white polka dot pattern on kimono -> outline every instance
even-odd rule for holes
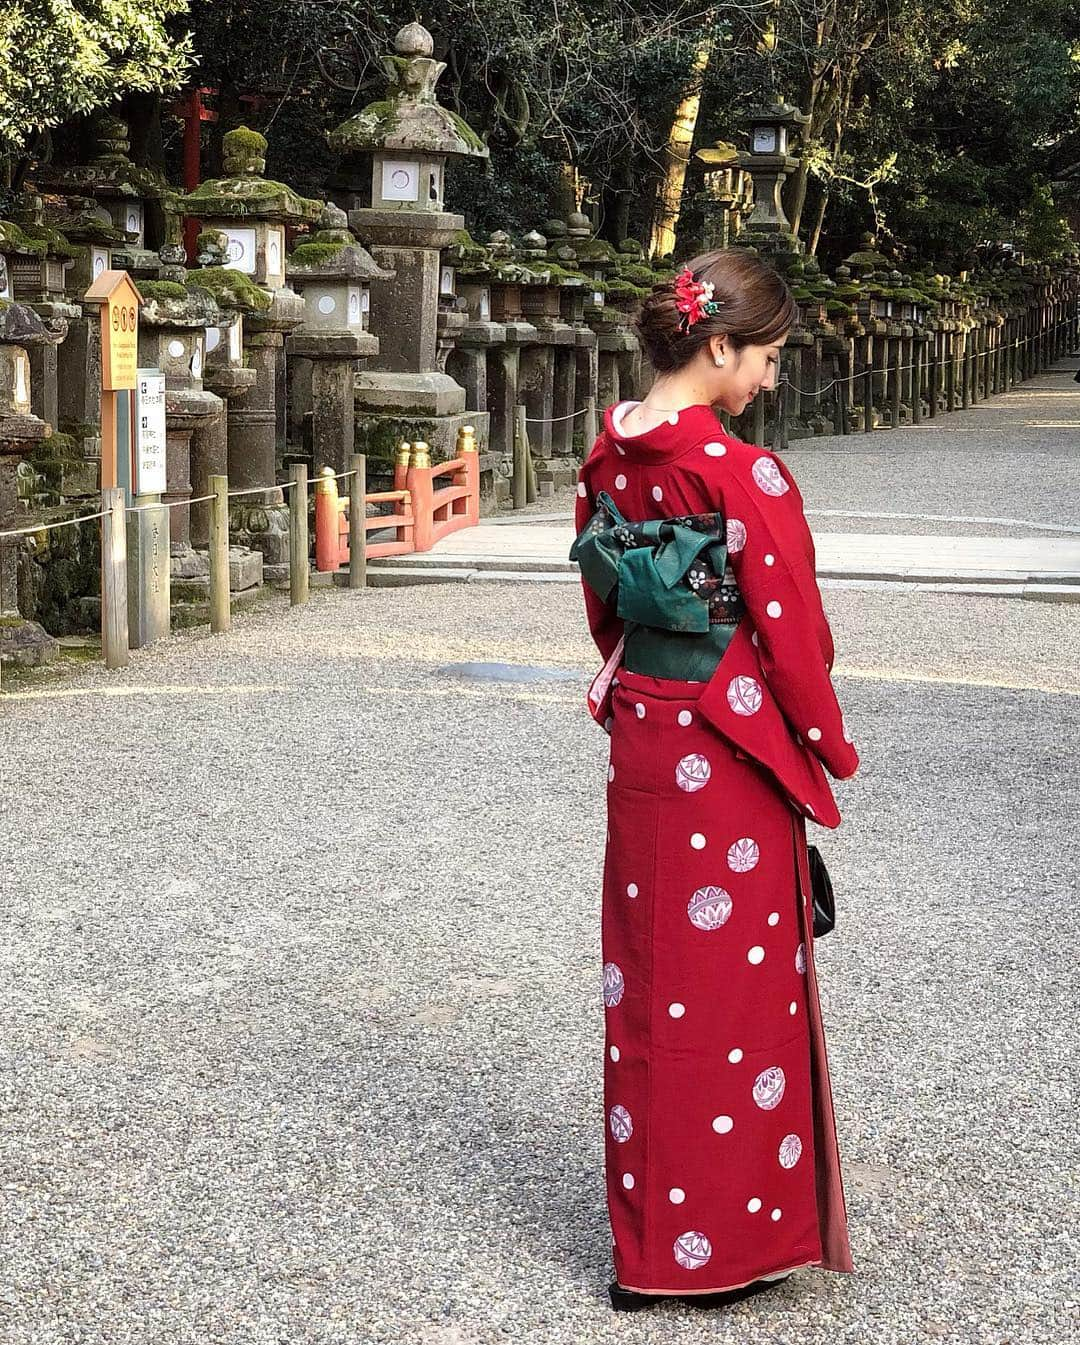
[[[684,1203],[686,1198],[685,1191],[680,1188],[675,1187],[670,1189],[668,1196],[670,1203],[677,1205]]]
[[[675,1241],[673,1251],[676,1262],[682,1267],[689,1270],[700,1269],[708,1263],[712,1254],[712,1247],[710,1241],[703,1233],[696,1231],[689,1231],[680,1235]]]
[[[759,637],[757,631],[754,631],[751,636],[751,643],[755,648],[759,647]]]
[[[719,458],[725,456],[727,452],[727,448],[723,443],[717,442],[711,442],[704,445],[703,451],[707,456]]]
[[[786,1088],[786,1079],[783,1069],[777,1065],[762,1071],[756,1078],[752,1090],[753,1100],[760,1109],[768,1111],[775,1109],[782,1099]]]
[[[680,727],[689,727],[693,721],[693,714],[688,710],[683,710],[678,713],[677,720]]]
[[[604,729],[610,734],[614,724],[613,718],[609,716],[604,720]]]
[[[661,502],[663,499],[663,492],[662,488],[658,486],[654,486],[651,491],[652,497],[657,503]]]
[[[759,965],[764,961],[765,955],[765,951],[762,946],[757,945],[749,949],[747,955],[747,960],[753,965]]]
[[[690,922],[698,929],[707,932],[715,931],[723,926],[730,917],[733,907],[731,896],[721,886],[709,885],[698,889],[693,895],[688,903],[687,912]]]
[[[782,615],[783,609],[781,603],[775,600],[771,600],[766,607],[766,613],[770,618],[777,619]]]
[[[789,1015],[794,1016],[796,1015],[798,1007],[797,1002],[793,1000],[789,1005]]]
[[[630,1190],[634,1189],[636,1182],[634,1175],[629,1173],[625,1173],[622,1179],[622,1184],[625,1190]]]
[[[616,490],[624,490],[627,484],[627,479],[625,475],[620,474],[615,477],[614,486]]]
[[[807,736],[810,741],[815,742],[819,742],[822,737],[822,732],[820,728],[814,727],[810,727],[807,731]]]
[[[736,873],[745,873],[754,869],[758,864],[760,857],[760,848],[753,838],[745,837],[735,841],[729,848],[727,855],[727,862],[730,869]]]
[[[636,898],[639,894],[639,886],[635,883],[631,883],[627,885],[626,892],[627,896],[632,899]]]
[[[619,1049],[616,1045],[612,1045],[609,1052],[611,1061],[617,1063],[620,1059],[621,1054]]]
[[[631,1115],[623,1105],[616,1105],[611,1108],[609,1115],[609,1127],[614,1140],[619,1143],[625,1143],[630,1139],[633,1133],[633,1125]]]
[[[733,1048],[728,1054],[727,1058],[729,1063],[736,1064],[740,1063],[743,1058],[743,1051],[739,1048]]]
[[[679,412],[674,410],[668,417],[668,423],[673,426],[677,425],[679,420]]]
[[[780,918],[779,912],[773,912],[769,915],[767,924],[771,927],[774,927],[779,924]]]
[[[613,782],[615,777],[615,769],[614,765],[610,765],[608,769],[607,779],[609,783]]]
[[[762,1207],[762,1203],[761,1199],[757,1197],[752,1197],[747,1204],[747,1211],[752,1214],[757,1213]]]
[[[729,518],[726,524],[726,543],[728,551],[733,554],[737,554],[744,549],[747,539],[747,532],[744,524],[739,519]]]
[[[733,1118],[727,1115],[719,1115],[712,1120],[712,1129],[719,1134],[728,1134],[733,1128]]]
[[[771,457],[762,456],[755,461],[751,470],[754,481],[762,492],[769,496],[778,497],[788,492],[789,487],[775,461]]]
[[[768,552],[764,557],[764,565],[771,567],[775,564],[775,556]]]
[[[802,974],[806,972],[807,962],[806,944],[802,941],[798,946],[795,955],[795,968],[798,973]]]
[[[618,965],[613,962],[604,964],[603,973],[603,998],[605,1006],[609,1008],[616,1007],[622,1000],[625,989],[625,980],[622,972]]]
[[[787,1170],[793,1168],[799,1160],[803,1151],[803,1145],[800,1137],[793,1133],[785,1136],[780,1144],[778,1154],[780,1165]]]
[[[620,445],[616,444],[616,449],[617,453],[621,456],[626,456],[626,450]]]
[[[687,793],[696,793],[708,784],[711,774],[711,765],[702,754],[691,754],[684,757],[678,762],[675,773],[677,785]]]
[[[729,706],[735,714],[748,718],[759,711],[762,701],[762,694],[760,685],[752,676],[740,675],[731,680],[727,689],[727,698]]]
[[[639,720],[644,720],[646,716],[646,708],[643,703],[635,703],[635,714]]]
[[[682,1018],[685,1014],[686,1010],[684,1005],[678,1002],[674,1002],[668,1005],[669,1016],[673,1019],[677,1020]]]
[[[697,832],[692,834],[690,838],[690,844],[693,849],[698,850],[704,849],[707,843],[706,838],[702,833]]]
[[[584,498],[587,496],[587,489],[584,482],[578,482],[577,489],[577,493],[579,497]]]
[[[782,1212],[780,1208],[774,1208],[771,1212],[771,1218],[773,1222],[779,1221],[782,1215]]]

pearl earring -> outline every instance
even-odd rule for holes
[[[721,354],[716,356],[714,361],[716,368],[723,368],[726,363],[725,357]]]

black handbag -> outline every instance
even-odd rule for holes
[[[835,925],[835,901],[831,881],[825,864],[817,847],[809,843],[807,847],[809,864],[813,910],[813,934],[815,938],[820,938],[831,931]]]

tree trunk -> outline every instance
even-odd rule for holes
[[[811,231],[810,239],[807,250],[809,255],[815,256],[822,236],[823,226],[830,195],[830,187],[828,182],[822,182],[820,196],[817,206],[815,221]]]
[[[652,257],[668,256],[675,248],[677,223],[685,180],[700,107],[701,77],[707,67],[711,52],[711,43],[707,42],[698,50],[692,65],[688,91],[678,105],[666,148],[664,176],[659,189],[657,216],[651,232],[649,252]]]

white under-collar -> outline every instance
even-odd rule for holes
[[[641,405],[640,401],[629,400],[618,404],[613,409],[611,415],[612,428],[617,435],[624,438],[633,437],[625,434],[622,427],[625,416],[633,409]]]

